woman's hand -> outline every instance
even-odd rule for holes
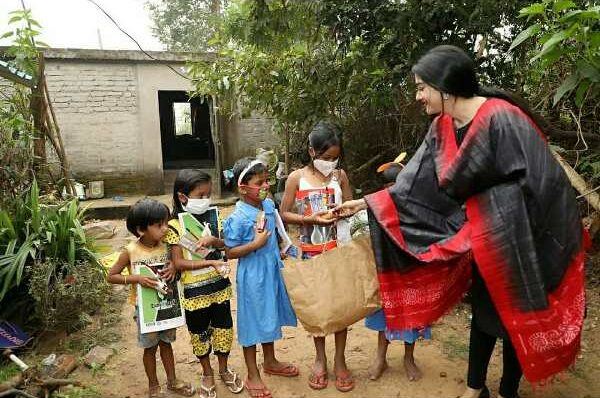
[[[337,216],[331,211],[323,211],[321,212],[315,213],[308,217],[305,217],[303,220],[305,224],[318,225],[331,225],[337,220]]]
[[[353,215],[362,210],[366,209],[367,207],[366,203],[364,199],[360,199],[354,200],[347,201],[333,209],[334,214],[338,217],[343,218],[349,217]]]

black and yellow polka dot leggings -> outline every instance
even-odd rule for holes
[[[185,310],[187,326],[191,336],[191,341],[194,355],[201,358],[206,356],[213,352],[218,355],[228,355],[231,349],[233,337],[233,323],[230,308],[230,301],[228,300],[221,303],[213,303],[208,307],[199,309],[192,311]]]

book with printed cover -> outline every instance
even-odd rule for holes
[[[136,264],[134,270],[134,274],[156,278],[161,282],[162,292],[152,288],[143,287],[140,283],[137,287],[137,298],[138,302],[140,330],[141,334],[160,331],[178,327],[185,324],[185,315],[181,306],[179,290],[180,290],[178,281],[166,282],[159,278],[159,273],[163,268],[167,267],[167,263],[157,263],[153,264]]]
[[[208,209],[204,214],[198,216],[185,212],[178,214],[181,230],[181,236],[179,244],[184,248],[184,257],[189,260],[221,259],[220,252],[213,248],[206,248],[198,251],[196,245],[201,238],[207,236],[212,236],[219,237],[219,227],[220,229],[218,208],[214,206]],[[211,272],[212,267],[207,267],[191,271],[194,276],[202,273]]]

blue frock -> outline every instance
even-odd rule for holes
[[[272,342],[282,338],[281,326],[296,326],[297,322],[295,314],[290,302],[280,271],[283,266],[281,259],[275,226],[275,204],[270,198],[262,202],[266,218],[266,228],[272,232],[266,244],[261,248],[243,257],[238,259],[236,278],[237,304],[237,325],[238,341],[243,347]],[[243,245],[253,241],[255,233],[256,220],[259,209],[240,200],[231,216],[226,219],[223,227],[226,247],[231,248]]]
[[[400,330],[393,330],[387,329],[383,310],[379,310],[367,317],[365,321],[365,326],[370,329],[380,332],[385,332],[386,337],[389,341],[396,340],[401,340],[412,345],[418,338],[431,339],[431,327],[419,328]]]

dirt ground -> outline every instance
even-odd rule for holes
[[[348,365],[355,377],[356,387],[351,393],[340,393],[334,387],[332,370],[333,348],[333,337],[327,338],[330,373],[330,385],[326,390],[314,391],[306,385],[314,353],[312,339],[302,327],[284,329],[284,339],[275,343],[277,354],[280,360],[292,362],[300,367],[301,372],[298,378],[286,378],[267,375],[263,378],[275,397],[396,397],[400,398],[431,397],[456,397],[462,393],[465,387],[465,376],[467,367],[469,310],[468,305],[461,305],[435,325],[433,331],[433,341],[418,341],[415,353],[416,361],[425,376],[418,382],[409,382],[405,375],[402,362],[404,350],[403,344],[398,342],[391,344],[388,354],[388,360],[390,367],[378,381],[368,381],[368,368],[376,349],[377,336],[360,322],[350,328],[346,353]],[[143,350],[136,346],[136,330],[132,315],[133,308],[121,300],[121,320],[114,327],[121,338],[113,347],[116,353],[103,369],[93,371],[80,367],[73,376],[95,387],[105,398],[146,397],[147,385],[141,359]],[[598,285],[587,294],[590,301],[584,334],[584,341],[580,358],[574,369],[545,386],[535,388],[522,381],[520,393],[523,398],[600,398],[600,337],[597,332],[600,314],[598,295]],[[200,382],[201,367],[192,354],[188,333],[185,327],[180,327],[174,347],[178,377],[197,386]],[[490,368],[487,383],[496,398],[501,366],[501,357],[498,343]],[[230,366],[241,374],[245,375],[241,348],[235,341],[230,360]],[[219,397],[234,397],[222,383],[217,381],[217,392]],[[106,242],[116,248],[127,240],[126,234],[117,234],[117,239]],[[165,377],[157,355],[160,381],[165,382]],[[232,281],[235,287],[235,268],[232,263]],[[232,305],[235,320],[236,303],[234,298]],[[212,365],[217,369],[216,357]]]

